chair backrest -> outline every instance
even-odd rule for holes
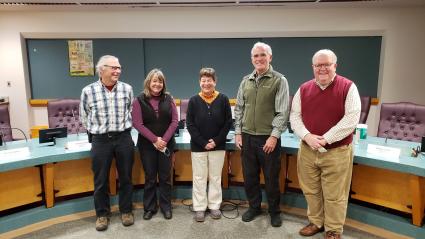
[[[412,103],[408,102],[402,102],[398,103],[383,103],[381,106],[380,119],[379,123],[377,137],[385,137],[393,139],[412,141],[417,142],[421,141],[422,136],[425,136],[425,106]]]
[[[59,100],[49,101],[47,105],[48,115],[49,128],[68,127],[68,134],[74,134],[78,132],[86,132],[86,129],[82,125],[79,115],[79,109],[80,99],[61,99]]]
[[[9,110],[8,105],[0,105],[0,134],[3,135],[3,141],[12,141],[13,139],[12,137],[12,133],[10,121]]]
[[[186,117],[188,105],[189,99],[182,99],[180,102],[180,120],[186,120]]]
[[[371,97],[369,96],[361,96],[361,112],[359,122],[361,124],[365,124],[367,120],[371,104]]]

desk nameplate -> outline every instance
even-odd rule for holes
[[[387,160],[386,161],[396,162],[400,162],[399,158],[401,150],[402,149],[385,146],[372,144],[368,144],[367,147],[367,153],[372,155],[376,155],[382,157],[383,157]]]
[[[31,154],[30,153],[29,147],[22,147],[20,148],[16,148],[12,149],[2,150],[0,152],[0,160],[3,159],[17,159],[26,158],[30,157]]]

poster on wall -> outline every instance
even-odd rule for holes
[[[69,52],[70,72],[70,76],[94,76],[93,52],[93,40],[69,40],[68,43]]]

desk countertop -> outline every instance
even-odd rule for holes
[[[24,140],[9,142],[6,145],[0,146],[0,172],[50,163],[84,158],[90,156],[90,150],[86,147],[78,148],[73,150],[65,149],[64,145],[68,142],[83,141],[88,139],[86,134],[75,135],[75,134],[65,139],[59,140],[56,146],[48,146],[48,144],[38,144],[38,138],[28,140],[28,143]],[[402,172],[421,176],[425,176],[425,156],[422,154],[416,158],[410,157],[411,148],[418,146],[420,144],[414,142],[394,140],[389,139],[385,144],[385,139],[376,137],[368,137],[368,139],[362,140],[358,144],[354,146],[354,162],[360,164]],[[368,144],[372,144],[385,146],[402,149],[399,158],[388,160],[383,156],[371,154],[367,152],[367,148]],[[299,138],[292,134],[285,132],[282,136],[281,145],[285,153],[296,154],[299,147]],[[182,132],[176,138],[177,150],[190,150],[190,135],[186,132]],[[226,143],[226,149],[231,150],[236,150],[232,136],[230,141]],[[132,134],[134,142],[137,142],[137,132],[133,129]],[[24,152],[10,152],[14,150],[25,149]]]

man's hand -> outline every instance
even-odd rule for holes
[[[321,147],[325,146],[327,143],[325,139],[321,136],[309,133],[309,134],[306,135],[303,140],[314,150],[316,150]]]
[[[235,144],[238,149],[241,149],[242,145],[242,136],[240,134],[236,134],[235,137]]]
[[[265,145],[263,147],[263,151],[267,154],[271,153],[275,148],[276,147],[277,139],[276,137],[272,136],[270,136],[266,141]]]

